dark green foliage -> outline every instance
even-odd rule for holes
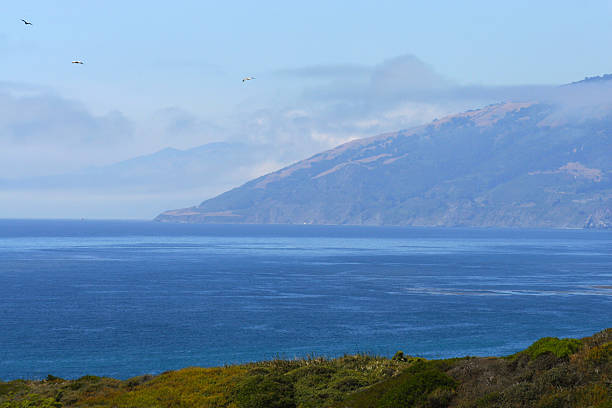
[[[331,383],[332,388],[336,389],[342,393],[348,393],[356,390],[368,385],[365,380],[356,376],[348,376],[336,380]]]
[[[28,389],[26,381],[22,380],[16,380],[11,382],[0,382],[0,398],[4,395],[9,395],[17,393]]]
[[[580,382],[580,375],[567,364],[561,364],[542,373],[537,377],[535,382],[544,386],[549,385],[558,388],[563,388],[575,386]]]
[[[439,387],[430,392],[424,405],[425,407],[438,408],[443,408],[448,407],[451,401],[456,393],[455,389],[450,387]]]
[[[535,401],[536,401],[541,397],[539,388],[532,382],[523,382],[521,383],[515,384],[506,389],[503,393],[504,401],[511,403],[511,406],[519,406],[524,405],[531,406],[535,405]]]
[[[447,406],[454,392],[457,383],[449,376],[432,365],[424,362],[417,362],[402,375],[402,380],[394,387],[383,395],[377,405],[378,408],[420,407],[443,407]]]
[[[126,381],[126,387],[130,389],[136,388],[137,387],[149,381],[154,378],[152,375],[141,375],[143,376],[139,376],[131,378]]]
[[[503,396],[498,392],[494,392],[487,394],[476,401],[475,406],[479,408],[484,407],[500,406],[503,400]]]
[[[266,376],[258,375],[247,379],[238,385],[235,398],[240,408],[292,408],[296,407],[294,399],[294,391],[293,386],[289,380],[281,376]]]
[[[537,408],[572,408],[571,394],[567,392],[556,392],[558,393],[549,394],[541,398],[537,405]]]
[[[397,351],[393,357],[392,356],[392,360],[402,361],[406,361],[406,358],[403,352],[404,351]]]
[[[350,395],[342,402],[333,406],[342,407],[361,408],[384,407],[429,407],[434,408],[447,406],[455,395],[456,381],[441,369],[442,364],[432,361],[425,361],[421,359],[415,361],[400,375]]]
[[[88,375],[80,378],[70,383],[70,389],[74,390],[89,389],[96,386],[100,382],[101,378],[96,376]]]
[[[45,379],[49,382],[62,382],[65,380],[61,378],[53,375],[52,374],[48,374],[47,378]]]

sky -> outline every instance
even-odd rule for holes
[[[96,166],[103,166],[168,148],[187,149],[213,142],[228,142],[267,147],[267,155],[244,172],[243,182],[261,172],[269,171],[349,140],[419,125],[438,117],[508,99],[523,98],[540,90],[612,71],[612,3],[608,1],[461,1],[317,1],[301,2],[271,1],[249,2],[223,1],[114,1],[41,0],[4,3],[0,17],[0,181],[69,173]],[[0,187],[0,217],[69,217],[77,206],[88,217],[148,218],[166,209],[164,205],[194,205],[211,194],[204,179],[200,190],[190,185],[190,194],[171,193],[182,200],[132,196],[102,190],[63,194],[61,190],[16,192]],[[234,164],[219,156],[219,173]],[[256,80],[242,83],[244,76],[256,76]],[[70,64],[75,59],[84,60],[84,65]],[[146,201],[148,210],[138,211]],[[227,189],[239,180],[233,177]],[[22,18],[33,24],[23,25]]]

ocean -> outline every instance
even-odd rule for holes
[[[612,231],[415,228],[294,225],[205,225],[167,224],[144,221],[45,220],[0,220],[0,380],[43,378],[50,374],[70,379],[90,374],[124,378],[193,366],[214,366],[266,359],[368,353],[391,356],[400,349],[407,354],[429,358],[512,354],[544,336],[583,337],[612,326]]]

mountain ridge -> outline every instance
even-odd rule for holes
[[[578,120],[559,119],[558,109],[550,104],[534,102],[506,102],[449,116],[415,128],[354,140],[253,180],[193,207],[163,212],[155,220],[169,222],[331,224],[432,226],[591,228],[612,228],[612,117],[611,112],[590,116],[582,114]]]

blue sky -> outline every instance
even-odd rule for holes
[[[3,6],[0,34],[0,49],[4,55],[1,71],[3,80],[42,84],[83,100],[94,109],[120,109],[140,115],[165,104],[194,106],[200,109],[227,111],[241,97],[242,85],[236,78],[250,74],[259,75],[263,83],[275,70],[307,66],[347,64],[374,65],[399,55],[412,54],[431,66],[444,77],[463,83],[498,84],[526,84],[561,83],[612,70],[612,56],[608,51],[612,35],[612,4],[608,1],[517,1],[507,2],[473,1],[460,2],[442,1],[421,2],[379,1],[240,2],[232,1],[124,1],[84,2],[75,0],[7,2]],[[88,63],[85,69],[76,70],[65,61],[80,57]],[[18,18],[28,18],[35,24],[25,30]],[[284,87],[274,82],[273,89]]]
[[[561,84],[612,71],[612,3],[608,1],[516,1],[508,2],[472,1],[457,2],[359,1],[260,2],[214,1],[118,1],[46,0],[40,1],[4,2],[0,23],[0,179],[63,173],[94,165],[104,165],[171,146],[184,149],[215,141],[227,141],[275,145],[265,169],[283,165],[348,140],[421,124],[439,116],[515,97],[530,87]],[[254,75],[257,79],[243,85],[241,77]],[[86,64],[77,67],[69,62],[81,58]],[[24,27],[21,17],[34,23]]]

